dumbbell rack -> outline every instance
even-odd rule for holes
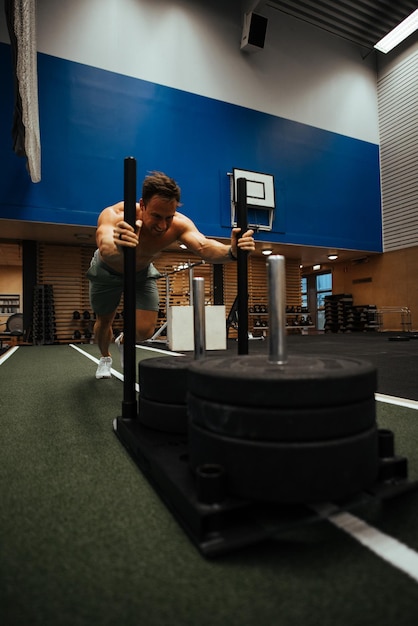
[[[55,340],[56,329],[55,320],[55,312],[53,286],[48,284],[41,284],[34,287],[33,314],[33,343],[36,345],[53,344]]]

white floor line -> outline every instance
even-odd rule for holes
[[[97,364],[99,363],[99,359],[98,359],[87,352],[81,349],[78,345],[74,344],[69,344],[69,346],[76,350]],[[119,380],[124,381],[124,375],[112,368],[111,367],[111,372],[113,376]],[[139,392],[139,387],[138,383],[135,383],[135,388],[136,392]]]
[[[313,508],[323,517],[327,519],[335,526],[349,535],[388,563],[406,574],[418,583],[418,553],[396,539],[382,532],[353,515],[346,512],[333,512],[336,508],[331,505],[324,504]]]
[[[379,401],[416,410],[418,410],[418,402],[413,400],[392,396],[376,393],[374,398]]]
[[[0,357],[0,365],[8,359],[19,347],[20,346],[16,346],[12,348],[11,348]]]
[[[164,354],[168,354],[174,356],[184,356],[184,354],[168,350],[164,350],[147,346],[145,346],[141,344],[142,345],[137,345],[135,346],[141,349],[152,351]]]

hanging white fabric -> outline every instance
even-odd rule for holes
[[[27,166],[31,180],[35,183],[41,181],[41,155],[38,98],[37,54],[36,35],[36,0],[14,0],[14,31],[17,43],[16,60],[16,74],[18,89],[21,101],[22,111],[22,121],[24,128],[24,149],[27,160]]]

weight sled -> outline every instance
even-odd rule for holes
[[[194,544],[204,557],[211,558],[274,538],[285,531],[323,520],[324,519],[307,504],[287,504],[260,502],[231,496],[226,492],[225,476],[218,465],[201,466],[194,476],[190,469],[188,444],[185,436],[157,431],[141,425],[138,420],[119,417],[114,420],[114,431],[142,472]],[[381,463],[378,478],[371,488],[360,492],[345,500],[332,502],[341,509],[354,511],[390,499],[418,488],[418,482],[408,480],[406,458],[394,455],[393,434],[389,431],[379,431],[379,452]]]

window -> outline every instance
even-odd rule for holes
[[[332,294],[332,272],[327,272],[320,274],[312,273],[305,276],[301,277],[301,289],[302,311],[309,314],[318,330],[323,330],[325,325],[325,297]]]
[[[325,297],[332,295],[332,275],[330,271],[328,273],[316,275],[316,296],[317,318],[317,327],[320,331],[324,329],[325,321]]]
[[[302,311],[308,311],[308,289],[307,278],[302,276],[301,281],[301,297]]]

